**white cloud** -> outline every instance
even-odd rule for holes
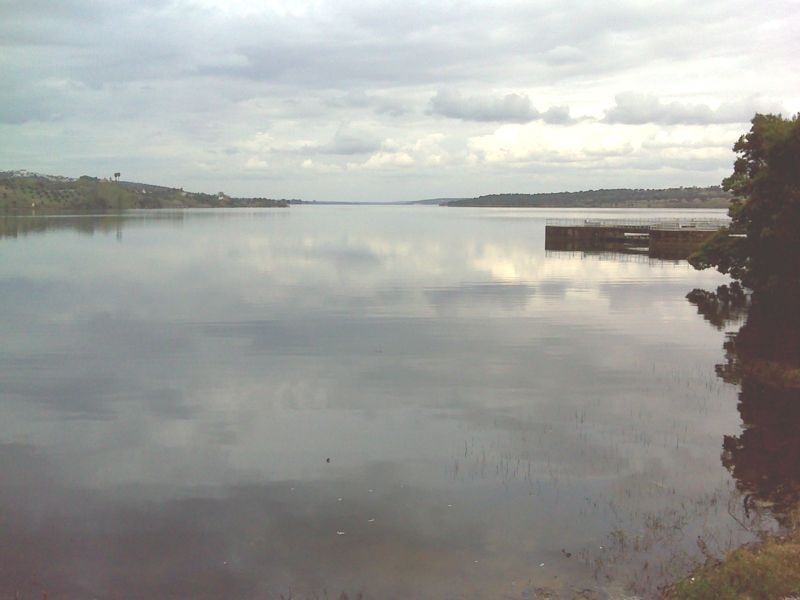
[[[321,162],[310,159],[306,159],[302,161],[301,166],[304,170],[320,174],[325,174],[336,173],[342,171],[342,168],[334,164]]]
[[[414,163],[412,156],[405,152],[387,152],[381,151],[372,155],[364,163],[349,163],[348,167],[353,170],[364,169],[381,169],[399,167],[408,167]]]
[[[268,164],[265,160],[253,157],[249,157],[245,162],[243,167],[247,170],[263,170],[267,168]]]
[[[470,139],[469,146],[471,153],[480,160],[490,163],[595,163],[611,158],[633,154],[635,148],[627,132],[615,131],[600,124],[587,125],[578,130],[567,131],[563,130],[554,131],[542,124],[535,123],[526,125],[507,125],[499,128],[489,135],[477,136]]]

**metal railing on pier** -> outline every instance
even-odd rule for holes
[[[575,227],[603,227],[623,229],[648,230],[652,229],[665,230],[678,230],[689,229],[705,231],[714,231],[727,226],[730,219],[671,219],[667,218],[649,219],[586,219],[568,218],[566,219],[546,219],[546,226]]]

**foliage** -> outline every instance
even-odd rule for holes
[[[755,114],[749,133],[740,137],[733,148],[737,154],[733,174],[721,182],[723,187],[734,195],[729,213],[732,219],[731,226],[714,236],[689,259],[697,269],[716,267],[720,272],[729,274],[753,290],[780,290],[800,288],[800,179],[800,113],[789,120],[779,115]]]
[[[730,228],[716,235],[689,259],[696,268],[717,267],[754,291],[743,295],[740,286],[722,287],[715,293],[695,290],[686,297],[710,323],[719,329],[742,320],[742,309],[748,316],[737,332],[728,334],[724,347],[727,361],[717,367],[717,375],[727,382],[740,385],[738,409],[742,419],[742,432],[724,437],[721,461],[731,473],[744,499],[745,514],[750,509],[767,509],[783,529],[792,533],[786,538],[767,537],[760,543],[736,549],[718,563],[708,563],[666,592],[666,597],[691,599],[799,597],[800,591],[800,534],[797,517],[800,512],[800,395],[800,313],[796,310],[800,299],[800,113],[792,119],[756,114],[749,133],[741,137],[733,147],[738,155],[732,175],[723,181],[723,187],[733,193]]]

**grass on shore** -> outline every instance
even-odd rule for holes
[[[705,564],[694,572],[690,577],[671,586],[665,593],[666,598],[678,600],[723,600],[734,599],[771,600],[800,598],[800,529],[785,537],[769,537],[758,543],[746,545],[729,552],[723,560]]]

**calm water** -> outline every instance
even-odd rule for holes
[[[684,298],[692,288],[712,289],[726,280],[713,272],[696,273],[686,262],[660,262],[637,256],[544,252],[545,217],[615,216],[616,211],[446,209],[435,207],[297,207],[263,211],[137,212],[125,216],[5,219],[0,249],[0,594],[49,592],[51,598],[297,598],[364,594],[368,598],[534,598],[557,592],[568,598],[582,590],[615,597],[631,586],[645,596],[700,554],[696,539],[701,535],[713,553],[748,538],[733,480],[720,459],[723,437],[741,432],[736,388],[715,377],[726,333],[710,326]],[[721,212],[692,212],[688,216],[721,216]]]

